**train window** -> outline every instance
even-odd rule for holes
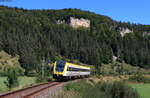
[[[66,61],[57,61],[56,64],[56,71],[59,72],[63,72],[65,64],[66,64]]]
[[[86,71],[84,72],[89,71],[91,70],[89,69],[83,69],[77,68],[69,67],[68,66],[67,71]]]

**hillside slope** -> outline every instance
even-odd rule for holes
[[[0,76],[3,75],[5,75],[9,73],[7,72],[11,69],[16,69],[14,70],[18,73],[16,74],[23,74],[24,70],[20,65],[19,60],[18,62],[19,58],[18,56],[14,57],[13,57],[5,52],[4,51],[0,51]]]
[[[106,16],[100,15],[90,12],[86,11],[82,11],[78,9],[49,10],[28,10],[16,8],[11,8],[3,6],[0,6],[0,50],[3,50],[13,55],[18,54],[20,57],[20,62],[22,66],[26,69],[32,69],[36,68],[43,58],[53,61],[60,59],[65,59],[67,58],[72,60],[76,59],[84,63],[91,64],[99,66],[103,63],[108,63],[112,62],[112,57],[113,55],[117,57],[119,61],[124,61],[129,64],[146,68],[150,68],[150,36],[149,38],[150,26],[148,25],[135,24],[127,23],[117,22]],[[81,27],[77,28],[74,28],[67,24],[66,23],[62,24],[57,24],[58,20],[67,22],[70,17],[73,17],[77,19],[81,19],[81,18],[90,20],[90,27],[88,28]],[[120,34],[123,33],[123,36]]]

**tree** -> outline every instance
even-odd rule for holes
[[[38,65],[43,57],[47,58],[47,57],[51,58],[53,63],[57,58],[56,57],[58,56],[69,59],[76,59],[83,63],[95,65],[100,65],[100,63],[112,63],[112,54],[118,57],[119,61],[125,61],[125,63],[133,64],[134,66],[138,66],[148,68],[150,68],[150,60],[149,62],[150,54],[150,37],[148,33],[150,30],[150,25],[145,25],[126,23],[114,21],[110,18],[106,16],[100,15],[95,14],[90,12],[84,11],[77,9],[52,10],[27,10],[16,8],[10,8],[2,6],[0,8],[1,13],[0,14],[0,49],[3,50],[12,55],[18,54],[20,57],[20,62],[22,67],[25,68],[25,74],[27,75],[31,72],[37,69]],[[79,19],[84,18],[90,20],[91,22],[90,28],[86,29],[87,28],[73,28],[67,24],[69,17],[74,17]],[[120,28],[127,28],[134,32],[133,33],[127,34],[123,37],[121,37],[120,33]],[[59,20],[66,21],[66,24],[55,24]],[[145,34],[143,36],[143,32],[147,32]]]
[[[7,75],[7,79],[8,80],[4,81],[4,83],[9,89],[10,90],[15,87],[19,85],[18,76],[16,71],[12,68],[7,70],[9,71],[6,73],[8,73]]]

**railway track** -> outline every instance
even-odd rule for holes
[[[50,95],[52,94],[60,88],[63,83],[64,82],[48,82],[50,83],[45,83],[37,85],[27,88],[26,88],[19,90],[15,91],[0,95],[0,98],[45,98],[45,97]]]

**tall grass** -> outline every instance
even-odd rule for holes
[[[49,98],[82,98],[78,93],[72,90],[68,90],[70,91],[63,91],[57,92],[57,93],[53,95],[48,97]]]
[[[132,88],[126,84],[121,82],[105,83],[89,83],[85,81],[82,80],[82,81],[76,83],[72,83],[65,86],[65,91],[74,91],[78,93],[81,97],[82,98],[139,98],[139,96],[137,92],[138,91],[136,91]]]
[[[76,92],[78,92],[82,98],[92,98],[90,97],[95,98],[99,98],[100,96],[104,96],[101,98],[106,98],[104,93],[103,92],[99,92],[99,88],[96,87],[87,83],[86,81],[79,81],[81,82],[73,83],[69,84],[65,86],[65,89],[66,91],[73,90]]]
[[[105,93],[105,95],[107,95],[107,98],[139,98],[139,94],[136,92],[138,91],[136,91],[132,88],[126,84],[122,82],[115,82],[111,83],[106,83],[96,84],[96,88],[97,87],[100,89],[98,90]]]

